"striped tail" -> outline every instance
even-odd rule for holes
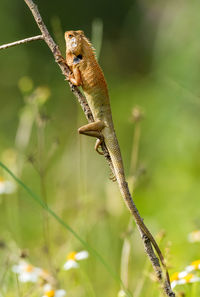
[[[110,137],[105,138],[105,143],[108,149],[113,165],[115,173],[116,178],[119,186],[120,192],[129,210],[133,216],[137,226],[141,234],[141,236],[146,235],[155,249],[163,267],[166,273],[166,280],[169,285],[170,283],[168,272],[165,263],[164,258],[160,249],[153,236],[144,223],[138,211],[130,193],[129,186],[128,188],[128,184],[126,181],[124,170],[123,163],[119,146],[115,133],[116,132],[112,132],[112,135],[110,132]]]

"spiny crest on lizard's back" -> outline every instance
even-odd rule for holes
[[[92,44],[89,40],[85,35],[83,31],[82,30],[83,36],[82,34],[83,46],[84,48],[85,46],[86,52],[89,52],[89,54],[95,56],[96,59],[96,51]]]

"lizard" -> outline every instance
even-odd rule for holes
[[[95,149],[98,153],[103,154],[99,149],[100,144],[104,141],[111,158],[114,169],[114,173],[122,196],[128,208],[133,216],[142,235],[146,235],[156,251],[163,267],[165,269],[167,281],[170,287],[169,277],[164,258],[160,249],[152,234],[151,233],[144,223],[134,203],[127,184],[124,169],[121,153],[114,127],[107,85],[103,72],[96,58],[94,49],[82,30],[75,31],[65,31],[66,51],[66,59],[65,61],[71,71],[67,79],[75,86],[81,86],[89,106],[94,118],[94,122],[86,124],[78,129],[78,133],[97,138]]]

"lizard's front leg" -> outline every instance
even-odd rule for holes
[[[79,69],[77,67],[75,68],[74,68],[72,73],[68,75],[68,79],[73,85],[77,86],[81,86],[82,84],[81,74]]]
[[[71,82],[73,85],[78,86],[82,85],[82,81],[80,71],[78,68],[79,67],[72,67],[74,66],[70,67],[67,63],[67,60],[62,57],[62,55],[59,55],[57,54],[55,61],[59,63],[63,63],[67,65],[72,72],[68,74],[67,78],[66,79],[66,80]],[[78,62],[76,61],[75,64],[79,64],[78,63],[81,60],[79,59],[75,56],[74,60],[76,57],[78,60]]]
[[[101,133],[102,130],[105,126],[104,122],[99,120],[100,121],[93,122],[83,126],[78,129],[78,132],[85,135],[98,138],[96,143],[95,146],[95,150],[100,154],[104,154],[98,150],[99,147],[103,141],[103,135]]]
[[[67,54],[66,57],[66,61],[72,73],[69,74],[67,80],[69,80],[73,85],[77,86],[81,86],[82,84],[81,71],[80,73],[79,65],[82,61],[83,58],[81,54],[80,54],[77,56],[73,54]]]

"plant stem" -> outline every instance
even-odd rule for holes
[[[11,43],[5,44],[1,46],[0,45],[0,50],[7,49],[7,48],[19,45],[30,42],[39,40],[43,40],[43,36],[42,35],[39,35],[32,37],[16,41]]]

